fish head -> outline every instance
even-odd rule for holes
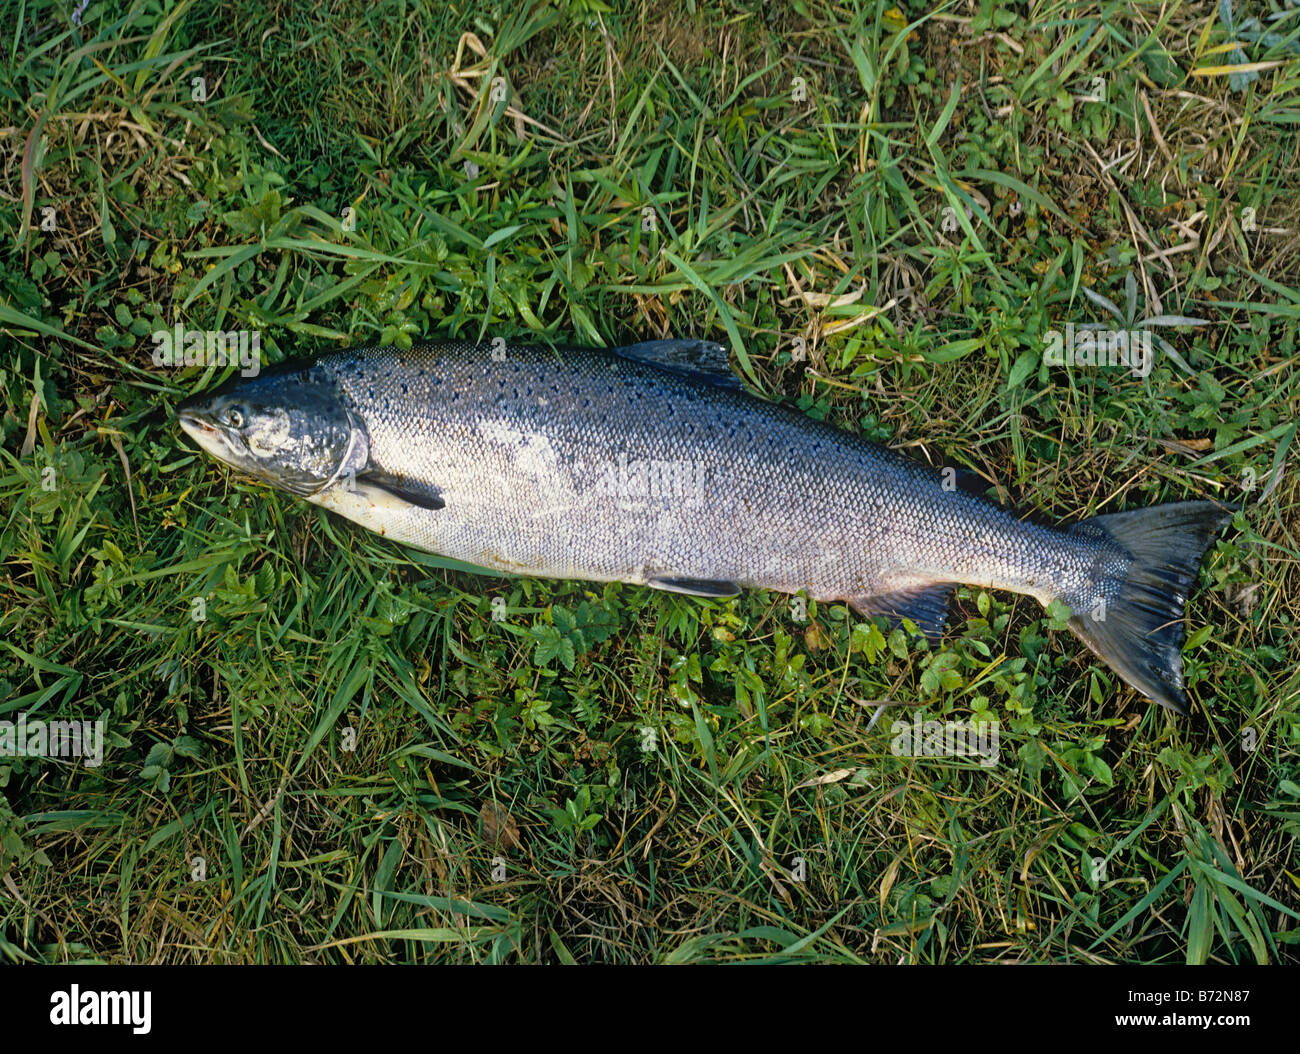
[[[249,378],[236,378],[218,388],[185,401],[177,408],[179,426],[206,451],[221,461],[279,489],[304,497],[318,493],[347,475],[364,471],[369,459],[369,443],[364,423],[345,403],[334,380],[326,370],[311,365],[293,364]]]

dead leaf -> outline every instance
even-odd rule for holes
[[[492,846],[505,849],[518,847],[520,844],[519,829],[513,817],[491,800],[485,800],[481,807],[479,816],[482,823],[483,837],[484,841]]]
[[[34,449],[37,433],[37,427],[39,412],[39,399],[37,393],[33,392],[32,398],[29,410],[29,416],[26,435],[20,451],[20,458],[25,460],[30,455]]]
[[[826,637],[818,623],[814,621],[809,623],[804,635],[806,645],[810,651],[819,651],[826,645]]]
[[[796,789],[800,789],[815,786],[821,786],[836,783],[850,776],[856,770],[851,769],[838,769],[810,779],[798,784]]]

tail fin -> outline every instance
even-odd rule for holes
[[[1100,571],[1099,595],[1104,600],[1091,610],[1077,603],[1069,627],[1127,683],[1156,702],[1179,713],[1187,713],[1181,650],[1185,638],[1184,608],[1205,550],[1234,514],[1235,509],[1206,501],[1188,501],[1090,518],[1071,527],[1071,534],[1104,547],[1096,568]],[[1126,565],[1117,563],[1115,549],[1127,557]]]

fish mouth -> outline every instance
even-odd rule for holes
[[[227,464],[237,464],[228,438],[224,431],[210,423],[204,415],[182,409],[177,411],[177,421],[182,430],[193,439],[200,448],[212,456]]]
[[[216,431],[212,427],[198,417],[185,410],[179,410],[177,415],[178,423],[189,435],[196,435],[206,431]]]
[[[184,410],[179,410],[177,416],[178,425],[190,436],[206,448],[211,447],[220,435],[220,430],[209,423],[202,417]]]

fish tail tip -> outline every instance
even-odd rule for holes
[[[1211,501],[1188,501],[1091,518],[1076,525],[1071,532],[1101,547],[1096,597],[1076,598],[1069,626],[1125,682],[1165,708],[1182,715],[1189,713],[1182,658],[1186,599],[1194,586],[1203,555],[1237,510]],[[1113,570],[1116,553],[1123,553],[1123,564]]]

